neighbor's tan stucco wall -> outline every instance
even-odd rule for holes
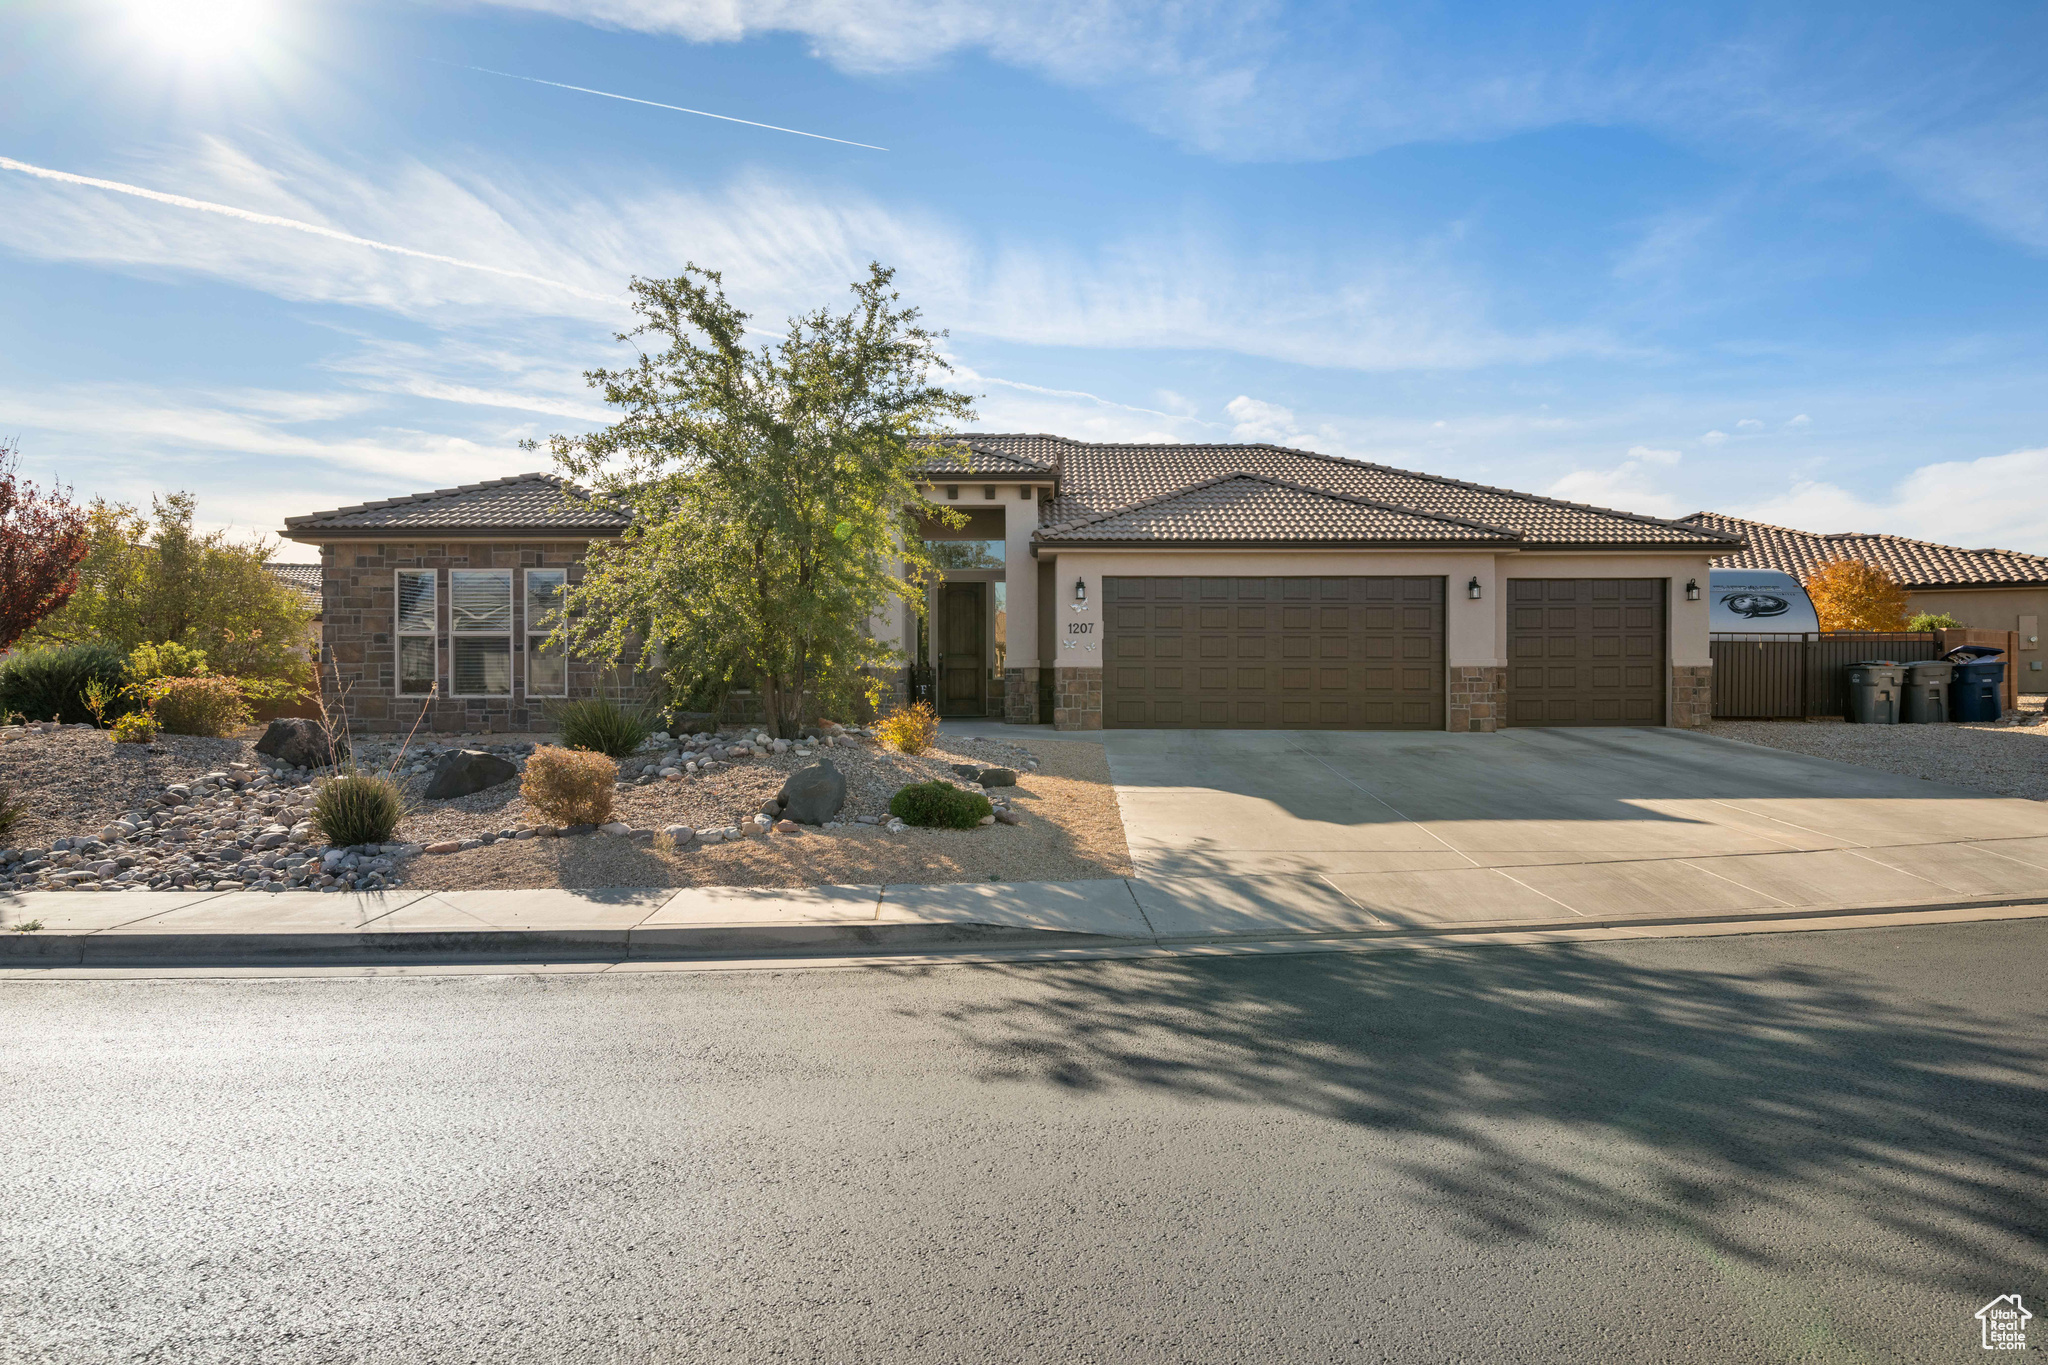
[[[1974,629],[2017,631],[2019,635],[2017,664],[2021,690],[2039,692],[2048,678],[2048,667],[2035,671],[2044,658],[2040,640],[2041,626],[2048,618],[2048,588],[1990,588],[1982,589],[1934,589],[1909,591],[1907,595],[1911,613],[1947,613]]]

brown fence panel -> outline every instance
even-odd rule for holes
[[[1805,679],[1807,638],[1804,634],[1741,633],[1711,635],[1712,683],[1712,715],[1718,719],[1794,719],[1805,717],[1806,692]]]
[[[1807,716],[1845,716],[1848,704],[1845,670],[1847,666],[1865,660],[1881,659],[1904,663],[1938,659],[1945,649],[1938,635],[1931,632],[1824,632],[1811,638],[1808,655]]]

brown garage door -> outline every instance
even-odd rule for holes
[[[1104,643],[1104,713],[1108,727],[1226,728],[1442,729],[1444,725],[1444,579],[1425,577],[1345,577],[1311,578],[1130,577],[1104,579],[1108,633]]]
[[[1665,582],[1657,579],[1509,579],[1509,723],[1513,726],[1659,726],[1665,723]]]

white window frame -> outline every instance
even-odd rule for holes
[[[512,664],[514,627],[513,600],[514,573],[511,569],[489,568],[448,569],[450,637],[450,697],[486,699],[512,698],[515,689]],[[503,692],[464,693],[457,690],[456,647],[462,640],[503,639],[506,647],[507,687]],[[456,613],[456,575],[501,576],[504,582],[505,598],[505,620],[502,628],[486,630],[465,629]]]
[[[533,615],[534,607],[531,585],[535,575],[556,578],[561,586],[556,600],[558,604],[565,599],[568,571],[564,568],[525,568],[522,600],[525,617],[523,622],[526,695],[530,697],[553,698],[567,698],[569,684],[566,643],[556,646],[561,662],[561,690],[552,692],[536,691],[532,684],[532,664],[536,654],[536,644],[552,631],[553,622],[545,629],[537,628]]]
[[[438,571],[433,569],[401,569],[394,571],[393,663],[394,667],[393,684],[395,697],[431,696],[440,677],[439,662],[439,606],[441,594]],[[433,608],[429,625],[425,629],[405,626],[403,611],[404,594],[403,583],[408,576],[424,576],[433,587]],[[407,692],[404,674],[405,639],[428,639],[434,662],[428,688],[421,691]]]

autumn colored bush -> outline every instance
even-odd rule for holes
[[[528,758],[520,789],[524,798],[552,822],[563,825],[599,825],[610,820],[618,773],[618,764],[603,753],[541,745]]]
[[[1900,631],[1906,628],[1909,612],[1904,590],[1883,568],[1858,559],[1838,559],[1830,561],[1806,579],[1803,585],[1816,610],[1822,631]]]
[[[878,720],[874,727],[875,736],[883,746],[909,754],[918,754],[935,742],[940,721],[930,703],[919,702],[909,706],[900,708]]]
[[[86,514],[69,500],[68,489],[41,490],[16,474],[17,451],[10,443],[0,442],[0,651],[10,648],[29,630],[68,602],[79,584],[78,566],[91,548]]]

